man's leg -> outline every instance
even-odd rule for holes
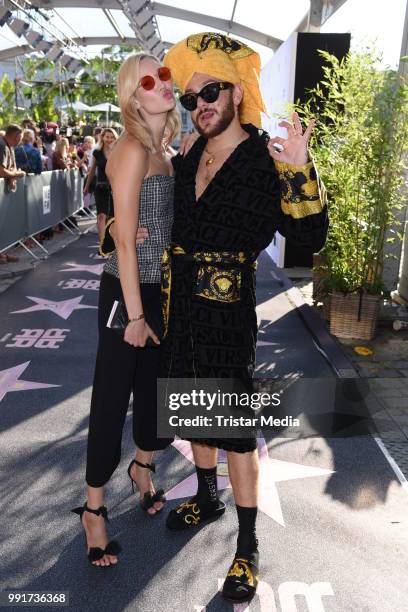
[[[242,453],[236,452],[227,452],[228,462],[229,476],[232,487],[237,510],[239,525],[238,541],[237,550],[241,553],[249,553],[257,548],[257,543],[255,529],[257,511],[259,466],[258,453],[256,449],[255,451]]]
[[[216,469],[217,467],[217,455],[218,449],[204,444],[196,443],[192,443],[193,453],[196,467],[198,484],[197,494],[190,500],[179,505],[168,514],[166,524],[168,528],[175,530],[180,530],[219,518],[225,512],[225,504],[218,497]]]
[[[217,506],[218,500],[217,479],[216,475],[218,448],[202,444],[192,443],[192,447],[197,474],[198,486],[196,497],[197,501],[201,507],[206,508],[209,506]]]
[[[236,552],[223,586],[222,594],[224,598],[237,603],[250,600],[255,593],[258,582],[259,566],[258,541],[256,535],[256,525],[259,469],[258,452],[256,450],[244,453],[234,452],[228,452],[228,459],[229,475],[236,505],[239,526]]]

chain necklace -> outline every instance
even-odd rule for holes
[[[214,175],[210,171],[210,167],[216,159],[216,157],[220,152],[230,148],[235,148],[244,140],[246,140],[246,137],[241,139],[233,144],[225,146],[213,153],[209,152],[205,146],[204,151],[210,157],[205,162],[205,174],[203,178],[207,185],[212,179]]]
[[[212,153],[205,147],[204,149],[205,153],[210,157],[205,161],[206,167],[207,167],[213,164],[216,159],[216,156],[222,151],[226,149],[233,148],[234,148],[244,140],[244,138],[239,139],[237,142],[223,147],[217,151],[213,153]]]

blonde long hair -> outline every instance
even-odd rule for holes
[[[60,153],[61,157],[65,157],[67,155],[69,146],[69,142],[67,138],[63,137],[56,141],[55,150],[55,152]]]
[[[149,151],[154,153],[155,149],[152,132],[148,124],[143,118],[141,113],[135,106],[133,102],[133,97],[136,89],[136,85],[139,81],[140,65],[141,60],[147,58],[151,58],[158,61],[153,55],[143,52],[129,55],[120,68],[117,81],[119,105],[120,105],[123,124],[126,132],[135,138]],[[180,119],[178,111],[175,108],[168,112],[164,133],[163,144],[166,147],[170,145],[175,137],[179,134],[181,125]]]

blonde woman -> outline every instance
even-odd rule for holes
[[[22,140],[20,145],[15,148],[15,153],[16,165],[27,173],[38,174],[42,173],[42,157],[39,149],[34,146],[35,140],[35,132],[31,129],[24,129],[22,135]]]
[[[113,213],[113,207],[111,187],[106,172],[106,165],[114,145],[118,138],[116,131],[111,128],[104,128],[101,133],[97,144],[92,153],[93,159],[87,178],[84,189],[84,196],[88,195],[90,187],[95,175],[97,179],[94,193],[97,212],[97,224],[99,239],[101,240],[108,215],[110,217]]]
[[[116,250],[106,263],[101,279],[99,302],[99,340],[91,404],[86,466],[87,500],[84,506],[73,510],[80,516],[86,535],[89,561],[96,566],[108,566],[116,563],[120,547],[115,541],[109,542],[105,526],[104,488],[120,461],[122,432],[130,397],[133,391],[133,435],[137,453],[127,469],[132,483],[139,490],[142,508],[152,517],[162,509],[165,499],[162,490],[156,491],[151,479],[153,452],[166,447],[172,440],[156,438],[156,381],[159,372],[160,340],[144,318],[145,308],[150,317],[161,319],[160,272],[162,254],[170,239],[173,216],[173,171],[170,158],[169,145],[178,132],[180,122],[176,110],[170,71],[160,65],[154,57],[143,53],[129,56],[118,71],[118,95],[125,129],[110,155],[105,171],[112,187],[115,210],[115,234]],[[123,339],[106,326],[114,301],[124,298],[129,320]],[[148,238],[136,247],[136,237],[139,224],[148,230]],[[154,346],[146,346],[147,341]]]
[[[63,170],[71,168],[72,164],[68,157],[69,140],[64,137],[59,139],[56,143],[54,152],[52,156],[52,166],[53,170]]]

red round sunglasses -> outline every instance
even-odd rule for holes
[[[154,76],[150,75],[146,75],[141,78],[137,87],[141,87],[147,91],[151,90],[155,87],[156,81]],[[169,81],[172,77],[170,69],[166,67],[160,67],[157,71],[158,78],[162,81]]]

